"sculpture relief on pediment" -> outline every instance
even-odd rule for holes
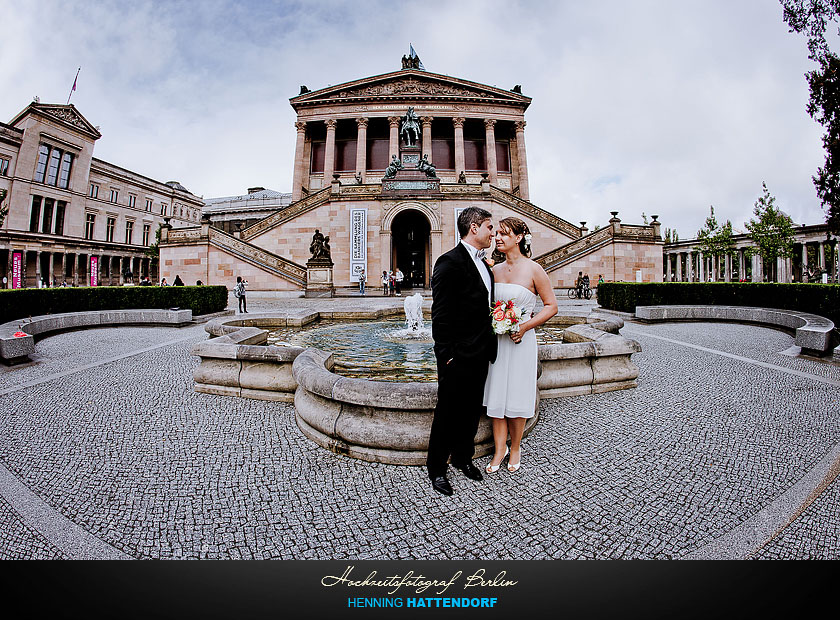
[[[344,90],[329,96],[335,98],[416,94],[454,96],[465,96],[489,98],[493,98],[492,94],[459,87],[452,85],[433,82],[420,81],[410,78],[381,84],[365,86],[360,88]]]
[[[70,109],[48,109],[43,111],[44,113],[85,131],[90,131],[90,129],[87,125],[75,112]]]

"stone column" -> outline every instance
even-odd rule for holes
[[[682,269],[683,261],[683,253],[677,253],[677,281],[682,281],[683,277],[683,267]]]
[[[671,260],[672,256],[669,252],[665,254],[666,264],[666,282],[672,282],[672,269]]]
[[[73,256],[73,268],[72,272],[73,282],[74,286],[78,286],[79,274],[79,263],[80,255],[76,252]]]
[[[396,116],[392,116],[388,118],[390,131],[389,136],[389,162],[391,161],[392,157],[396,155],[399,159],[399,129],[400,117]]]
[[[698,267],[697,271],[698,281],[704,281],[704,258],[702,252],[697,252]]]
[[[526,123],[524,120],[515,122],[515,132],[519,165],[519,179],[520,197],[529,201],[529,188],[527,162],[525,144],[524,131]]]
[[[801,271],[802,273],[801,282],[807,282],[808,258],[807,243],[803,241],[802,246],[802,250],[801,259],[802,267]]]
[[[432,140],[431,133],[433,117],[431,116],[424,116],[420,118],[422,125],[422,155],[427,156],[430,163],[433,163],[432,144]]]
[[[323,177],[324,179],[322,187],[329,187],[331,182],[334,171],[335,157],[335,133],[337,122],[335,119],[329,119],[325,122],[327,129],[326,136],[325,153],[324,170]]]
[[[303,176],[308,170],[308,162],[304,162],[304,150],[305,140],[306,122],[300,121],[294,123],[297,132],[293,174],[292,197],[292,202],[300,200],[302,193]]]
[[[53,286],[54,274],[54,252],[50,252],[48,262],[47,285],[49,287]]]
[[[13,249],[10,244],[8,251],[7,266],[7,273],[5,274],[7,279],[7,283],[5,287],[11,289],[12,287],[13,261]]]
[[[67,261],[67,253],[68,252],[64,251],[61,256],[61,276],[60,280],[59,285],[63,283],[66,279]]]
[[[725,282],[732,282],[731,274],[732,276],[732,257],[730,254],[726,254],[725,261]]]
[[[822,270],[826,270],[825,247],[825,242],[820,241],[819,246],[819,266]]]
[[[699,260],[699,257],[696,256],[694,252],[690,251],[686,253],[686,282],[693,282],[696,271],[695,264],[695,260]]]
[[[357,142],[356,165],[357,172],[361,174],[361,183],[366,183],[366,172],[367,166],[366,159],[367,145],[366,132],[368,123],[368,119],[364,117],[356,118],[357,126]]]
[[[452,119],[454,130],[454,139],[455,159],[456,175],[459,175],[463,171],[465,171],[465,160],[463,136],[463,127],[465,120],[463,117],[453,117]]]
[[[486,160],[490,183],[496,185],[498,175],[496,155],[495,136],[495,129],[496,119],[484,119],[486,134]]]
[[[124,272],[125,271],[124,264],[124,257],[120,255],[119,260],[119,284],[122,285],[125,283]]]
[[[738,249],[738,276],[739,280],[746,281],[745,267],[746,263],[743,249]]]
[[[40,287],[41,277],[41,251],[39,250],[35,252],[36,256],[35,267],[35,287],[38,288]]]

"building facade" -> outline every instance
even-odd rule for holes
[[[299,291],[306,287],[306,264],[312,257],[310,246],[316,229],[329,238],[335,287],[354,287],[363,268],[370,284],[376,283],[382,272],[399,268],[406,276],[407,287],[428,287],[435,259],[458,243],[456,220],[461,210],[474,205],[490,211],[496,220],[513,215],[525,220],[532,231],[533,256],[545,267],[556,287],[571,286],[580,270],[612,280],[662,280],[662,246],[658,221],[646,226],[627,226],[614,214],[609,226],[595,232],[571,223],[530,202],[525,113],[531,101],[518,87],[506,90],[411,67],[310,92],[305,86],[290,102],[297,115],[291,202],[251,225],[235,231],[219,225],[220,214],[206,218],[204,225],[180,230],[167,230],[161,244],[161,274],[230,285],[237,275],[248,279],[252,290]]]
[[[94,157],[94,144],[102,135],[73,105],[42,104],[36,100],[6,124],[0,123],[0,210],[5,213],[0,230],[0,268],[4,288],[54,286],[64,283],[80,286],[114,284],[137,280],[140,275],[157,279],[157,263],[147,253],[161,224],[167,221],[175,228],[198,224],[204,202],[175,181],[163,183]]]

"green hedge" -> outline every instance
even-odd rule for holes
[[[796,310],[825,317],[840,325],[840,285],[835,284],[767,283],[738,283],[734,282],[690,283],[682,282],[660,283],[634,283],[615,282],[599,284],[597,291],[598,304],[605,308],[626,312],[634,312],[636,306],[659,305],[726,305],[763,307]]]
[[[36,289],[0,290],[0,324],[24,317],[58,313],[100,310],[136,309],[163,309],[175,307],[192,310],[194,316],[222,311],[228,306],[228,292],[225,286],[121,286],[109,287],[49,288]]]

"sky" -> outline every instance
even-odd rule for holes
[[[653,213],[683,239],[693,238],[714,205],[716,216],[742,232],[765,181],[778,206],[798,224],[819,224],[825,219],[811,179],[823,162],[822,128],[807,115],[808,89],[804,74],[813,68],[804,36],[789,33],[776,0],[548,0],[300,1],[0,0],[4,35],[0,39],[0,121],[8,122],[37,96],[44,103],[66,103],[77,69],[81,69],[71,103],[102,132],[94,156],[161,181],[177,180],[203,198],[241,194],[254,185],[289,193],[295,144],[294,112],[288,102],[305,85],[312,90],[398,70],[411,42],[428,71],[509,89],[518,83],[533,100],[525,115],[531,202],[571,222],[604,226],[614,210],[625,223],[640,224]]]

